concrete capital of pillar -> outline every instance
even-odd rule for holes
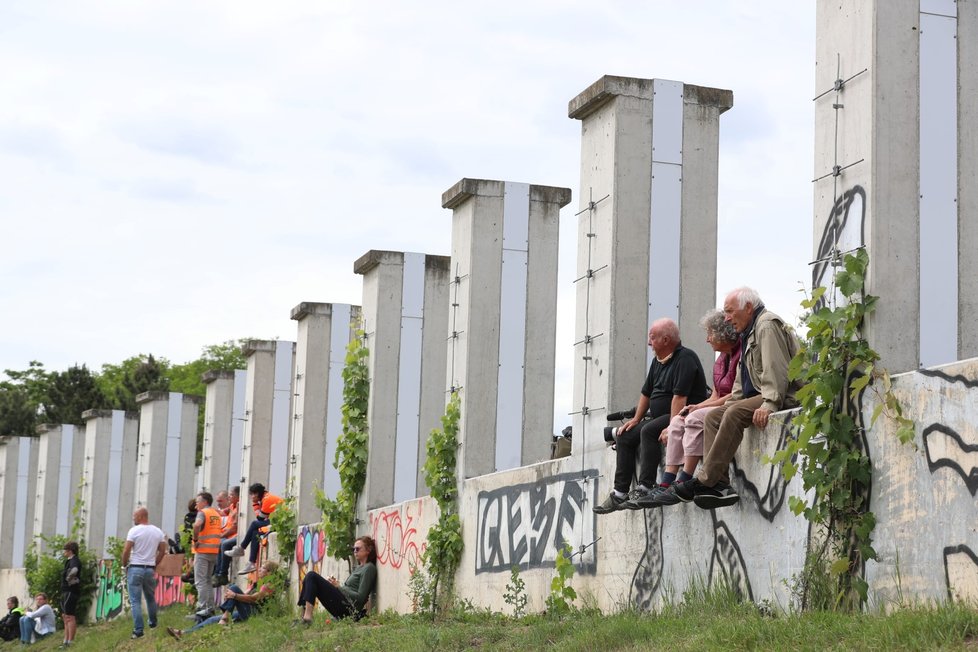
[[[365,275],[380,264],[402,264],[405,252],[378,250],[369,250],[354,262],[354,274]],[[450,266],[451,256],[425,254],[425,270],[437,269],[448,270]]]
[[[332,304],[319,302],[302,302],[290,310],[290,319],[300,321],[306,317],[314,315],[327,316],[331,316],[332,312]]]
[[[58,430],[62,428],[61,424],[44,423],[36,425],[35,430],[36,434],[39,435]]]
[[[209,384],[215,381],[223,379],[229,380],[234,378],[234,371],[220,370],[210,370],[205,372],[201,376],[201,381],[205,384]]]
[[[277,345],[277,340],[248,340],[242,347],[242,352],[245,357],[249,357],[257,352],[266,352],[275,353]]]
[[[163,391],[151,391],[147,392],[141,393],[134,398],[137,405],[141,405],[148,402],[157,401],[169,400],[169,392]]]
[[[653,79],[645,79],[605,75],[591,85],[568,103],[568,117],[575,119],[583,119],[616,96],[627,96],[647,100],[653,100]],[[721,114],[733,106],[733,92],[728,90],[684,84],[684,99],[686,103],[718,107]]]
[[[454,209],[473,196],[503,197],[505,181],[463,178],[442,194],[442,208]],[[530,202],[554,203],[561,207],[567,205],[571,200],[571,190],[566,188],[536,185],[530,185]]]

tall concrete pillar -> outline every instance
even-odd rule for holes
[[[242,488],[242,502],[247,504],[247,486],[260,481],[270,492],[285,496],[289,466],[289,438],[292,396],[292,380],[294,365],[295,343],[288,341],[272,341],[250,340],[245,345],[243,350],[248,362],[245,396],[245,422],[243,433],[241,478]]]
[[[146,392],[136,397],[140,408],[139,436],[135,506],[147,506],[154,523],[159,523],[162,530],[172,537],[180,529],[188,500],[193,497],[197,430],[197,415],[201,398],[172,392]]]
[[[653,354],[647,345],[648,326],[655,318],[670,317],[678,322],[683,344],[697,352],[706,369],[710,369],[715,357],[698,324],[700,317],[716,305],[716,246],[719,128],[719,115],[734,105],[731,91],[666,80],[604,76],[569,102],[568,115],[582,123],[580,206],[578,233],[574,374],[575,442],[584,441],[589,448],[605,448],[599,434],[607,412],[633,407]]]
[[[137,413],[118,410],[89,410],[81,414],[85,424],[85,446],[84,450],[82,499],[84,504],[86,527],[85,534],[86,542],[101,557],[107,553],[107,541],[109,537],[124,538],[132,524],[131,516],[135,502],[137,470],[137,450],[139,443],[139,417]],[[158,523],[160,516],[159,512],[150,514],[151,522]]]
[[[34,537],[59,535],[68,536],[74,523],[72,512],[82,482],[84,451],[84,430],[71,425],[44,424],[37,427],[38,441],[37,497],[33,528]]]
[[[34,540],[33,524],[36,505],[37,475],[39,452],[38,438],[34,437],[10,437],[6,446],[15,445],[16,450],[8,448],[8,458],[16,454],[16,473],[14,507],[14,518],[12,522],[13,535],[9,568],[23,568],[25,555]]]
[[[449,311],[450,257],[411,253],[370,250],[354,263],[354,272],[363,276],[363,314],[369,356],[370,396],[368,411],[370,431],[367,483],[365,492],[368,509],[405,501],[427,493],[422,470],[428,433],[439,426],[445,403],[446,343]]]
[[[244,421],[244,399],[248,373],[244,370],[228,371],[208,371],[201,377],[206,386],[204,434],[200,475],[201,489],[215,494],[240,483]]]
[[[813,284],[830,286],[834,272],[832,251],[846,252],[864,245],[869,253],[868,292],[880,297],[876,312],[868,319],[865,334],[890,372],[900,372],[978,355],[978,196],[974,188],[978,167],[978,10],[973,3],[949,0],[819,0],[817,11],[815,130],[815,261]]]
[[[23,488],[19,486],[22,476],[19,470],[22,464],[26,468],[29,462],[29,438],[7,436],[0,438],[0,519],[9,526],[0,528],[0,569],[23,567],[23,547],[24,531],[23,524],[26,524],[26,510],[28,501],[26,497],[26,474],[23,478],[25,484]],[[20,559],[19,564],[14,565],[15,548]],[[14,541],[19,541],[19,547]],[[22,453],[26,456],[23,460]]]
[[[297,332],[291,450],[291,473],[298,517],[301,523],[317,522],[322,516],[314,501],[316,489],[321,489],[328,497],[335,497],[340,485],[338,472],[334,467],[337,439],[342,432],[343,373],[347,345],[355,335],[352,325],[360,320],[360,308],[349,304],[304,302],[292,309],[290,318],[297,321]]]
[[[448,345],[448,387],[460,388],[462,409],[460,425],[461,465],[466,478],[515,467],[548,458],[553,426],[553,394],[555,349],[558,224],[559,210],[571,199],[570,189],[490,180],[462,179],[442,195],[442,207],[453,209],[449,330],[452,335]]]

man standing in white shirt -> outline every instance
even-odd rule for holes
[[[157,605],[155,599],[156,582],[155,569],[166,553],[167,548],[165,535],[159,527],[148,523],[148,510],[144,507],[138,507],[133,514],[134,525],[128,532],[122,555],[122,564],[126,569],[127,585],[131,603],[134,626],[131,638],[135,639],[143,636],[142,599],[145,595],[149,627],[154,629],[157,624]]]

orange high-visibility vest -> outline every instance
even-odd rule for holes
[[[199,532],[196,543],[194,546],[194,552],[202,554],[217,554],[220,552],[221,534],[222,529],[221,524],[221,516],[218,510],[212,507],[207,507],[199,512],[203,515],[204,523]]]

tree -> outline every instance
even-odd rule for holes
[[[79,366],[75,365],[62,372],[50,372],[47,377],[46,389],[39,418],[44,423],[83,425],[81,416],[84,411],[91,409],[103,409],[109,406],[108,401],[99,386],[95,377],[85,365]]]
[[[169,391],[170,387],[168,378],[169,362],[164,358],[157,359],[151,354],[140,354],[129,358],[117,365],[104,364],[98,378],[98,384],[110,407],[128,411],[137,411],[138,407],[135,400],[139,394],[150,391]]]
[[[47,395],[47,385],[49,381],[49,373],[44,369],[44,365],[37,361],[30,361],[28,369],[22,371],[4,370],[9,380],[0,382],[0,435],[13,435],[18,436],[33,435],[38,421],[38,413]]]

